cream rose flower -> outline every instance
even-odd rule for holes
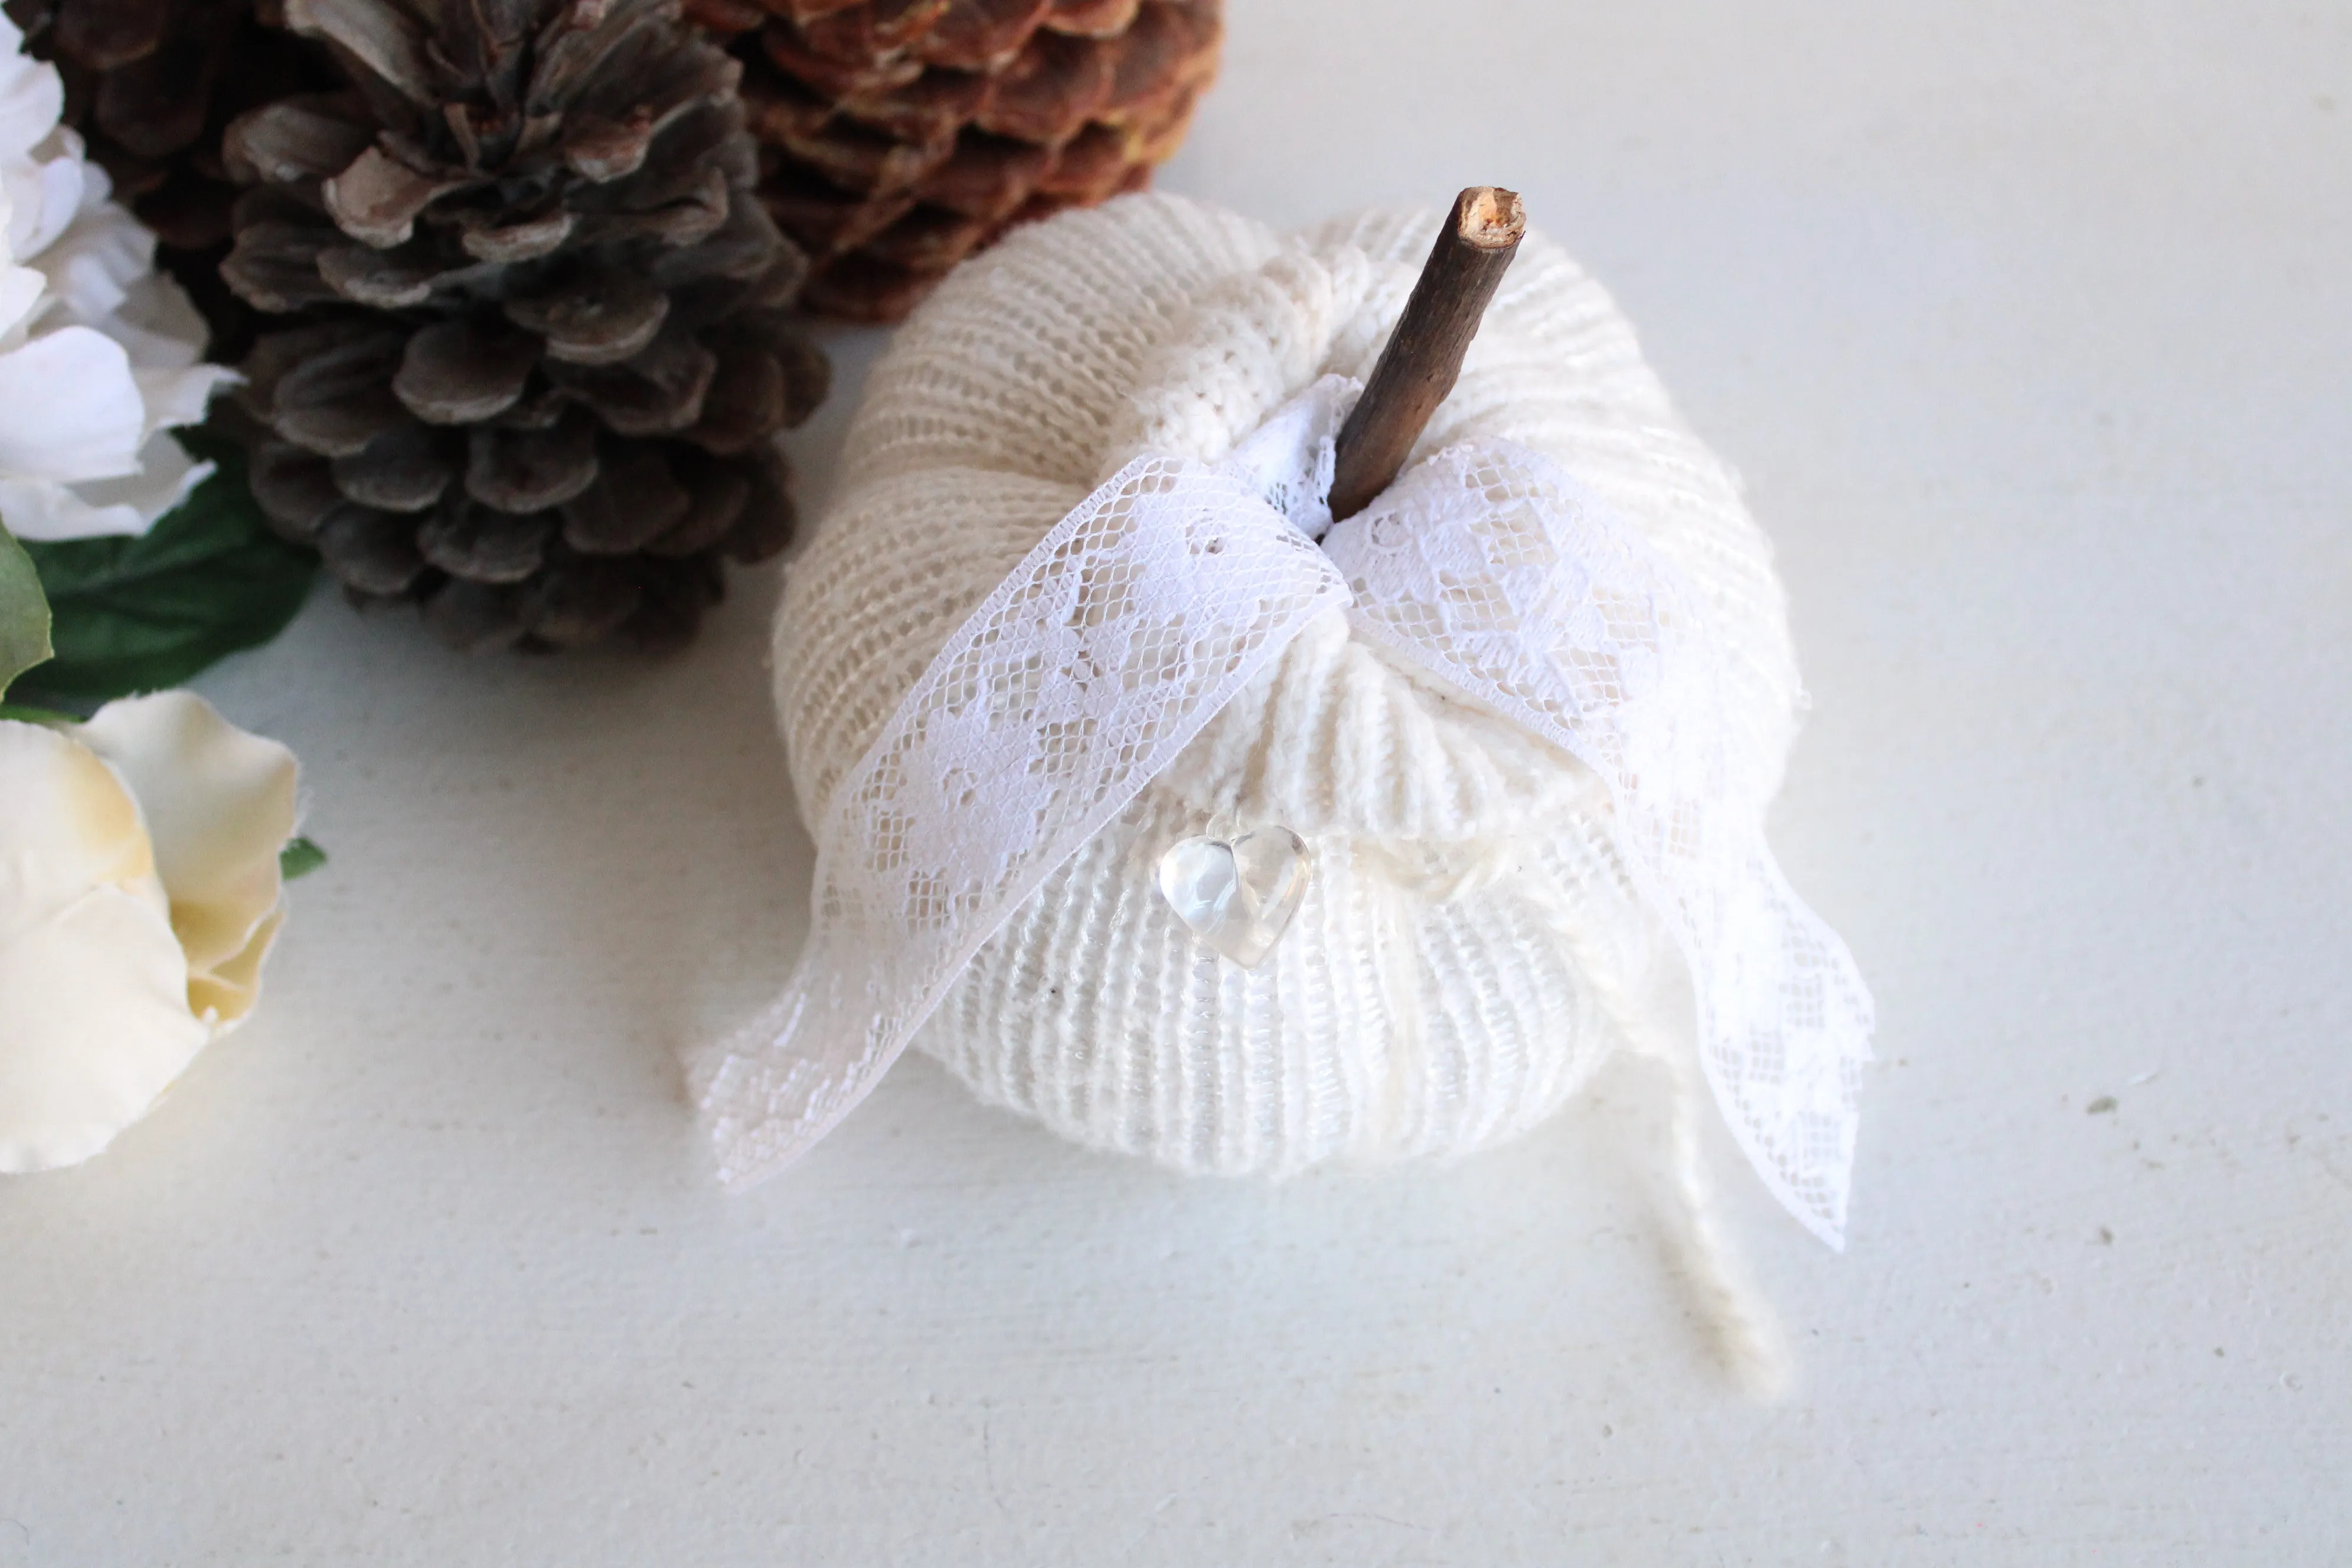
[[[181,447],[169,427],[200,422],[214,389],[236,377],[223,366],[202,363],[205,326],[179,285],[152,267],[156,237],[111,196],[105,172],[87,163],[80,137],[59,122],[65,93],[58,69],[22,55],[23,34],[0,16],[0,517],[18,538],[44,541],[144,532],[212,470]]]
[[[194,694],[173,692],[111,702],[87,723],[54,727],[0,720],[0,1173],[17,1173],[72,1165],[95,1154],[152,1106],[202,1047],[243,1018],[256,1002],[262,961],[285,916],[279,855],[296,830],[298,764],[286,747],[236,729]]]

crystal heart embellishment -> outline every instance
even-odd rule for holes
[[[1255,968],[1269,952],[1297,912],[1307,888],[1310,859],[1305,843],[1286,827],[1261,827],[1229,841],[1199,836],[1180,841],[1162,854],[1157,873],[1160,890],[1181,920],[1203,942],[1223,956],[1246,968]]]

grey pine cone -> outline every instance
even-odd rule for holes
[[[292,96],[245,115],[228,128],[223,159],[245,184],[223,277],[238,297],[274,318],[244,363],[244,406],[268,428],[251,464],[255,496],[281,531],[310,542],[355,598],[421,602],[428,623],[457,646],[565,647],[619,635],[655,647],[683,643],[723,590],[722,560],[758,561],[789,542],[793,517],[775,433],[803,419],[825,393],[828,366],[789,312],[807,264],[751,195],[757,163],[736,92],[740,67],[681,24],[675,0],[500,0],[415,9],[395,0],[287,0],[287,25],[328,44],[352,81],[346,91]]]

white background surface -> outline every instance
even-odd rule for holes
[[[1502,3],[1234,0],[1226,76],[1164,184],[1276,219],[1506,183],[1619,294],[1696,426],[1740,468],[1780,549],[1816,708],[1774,826],[1791,878],[1853,942],[1882,1005],[1848,1255],[1827,1254],[1719,1158],[1729,1223],[1799,1351],[1801,1386],[1779,1406],[1745,1403],[1706,1357],[1644,1184],[1656,1096],[1633,1074],[1520,1146],[1451,1168],[1260,1186],[1200,1185],[1055,1143],[912,1058],[792,1177],[733,1200],[710,1184],[668,1053],[752,1009],[802,940],[807,868],[763,700],[764,575],[677,662],[460,660],[322,595],[283,641],[202,683],[236,720],[298,747],[331,866],[303,886],[257,1021],[203,1058],[157,1114],[83,1170],[0,1184],[0,1566],[202,1563],[2325,1563],[2352,1561],[2352,44],[2341,3]],[[795,443],[814,503],[873,340],[842,337],[843,395]]]

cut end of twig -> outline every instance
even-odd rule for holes
[[[1525,216],[1523,205],[1517,193],[1491,185],[1465,188],[1456,200],[1454,216],[1454,232],[1465,242],[1486,251],[1514,247],[1525,235]]]
[[[1525,232],[1525,212],[1517,194],[1498,187],[1475,186],[1462,190],[1356,406],[1338,434],[1330,508],[1334,521],[1345,521],[1392,483],[1432,415],[1451,390],[1482,317]]]

